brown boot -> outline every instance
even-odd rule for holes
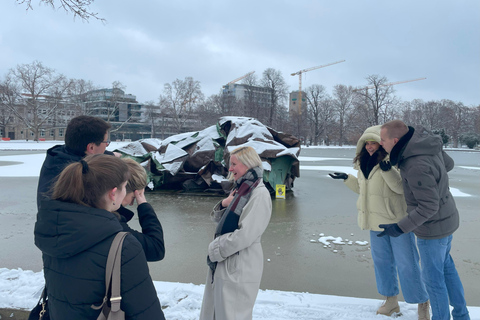
[[[397,296],[392,296],[390,297],[386,297],[385,301],[379,309],[378,309],[376,314],[387,315],[385,316],[390,316],[394,313],[399,313],[400,309]]]
[[[426,302],[419,304],[418,305],[418,320],[430,320],[430,316],[429,309],[430,305],[428,299]]]

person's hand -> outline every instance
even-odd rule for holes
[[[228,197],[223,200],[222,201],[222,207],[226,208],[226,206],[227,208],[235,196],[237,191],[236,189],[235,189],[231,191]]]
[[[143,203],[147,202],[144,193],[144,189],[140,190],[135,190],[134,193],[137,204],[138,205],[142,204]]]
[[[380,167],[382,171],[386,171],[385,172],[390,170],[392,166],[390,162],[391,161],[381,161],[379,164]]]
[[[345,173],[340,172],[336,172],[334,173],[328,173],[330,174],[328,175],[334,179],[341,179],[346,180],[348,177],[349,176]]]
[[[399,227],[397,223],[393,223],[395,224],[381,224],[380,223],[379,228],[384,228],[384,231],[377,235],[377,237],[382,237],[386,235],[393,237],[397,237],[403,234],[404,233]]]

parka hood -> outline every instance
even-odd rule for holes
[[[72,149],[69,148],[64,145],[57,145],[47,150],[47,155],[45,165],[48,169],[50,167],[55,167],[60,165],[63,166],[67,163],[74,162],[78,161],[86,155],[84,153],[83,155],[74,153]]]
[[[71,203],[54,200],[42,201],[41,208],[38,213],[34,231],[35,239],[35,244],[43,253],[56,258],[65,258],[73,256],[94,246],[105,239],[121,231],[122,227],[117,217],[112,213],[105,210],[85,206]]]
[[[409,126],[409,132],[404,135],[393,148],[390,156],[393,166],[408,158],[413,156],[428,155],[436,155],[442,151],[443,144],[440,136],[432,134],[430,131],[421,126],[414,128]]]
[[[376,125],[378,126],[374,126],[367,128],[359,139],[357,143],[356,154],[358,155],[365,146],[366,141],[368,140],[372,140],[379,143],[381,142],[380,135],[381,125]]]

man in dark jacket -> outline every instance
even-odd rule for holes
[[[98,154],[105,153],[113,155],[113,153],[105,150],[110,142],[108,139],[108,131],[112,125],[99,118],[82,115],[71,119],[66,129],[65,138],[65,145],[57,145],[47,150],[47,155],[40,172],[39,181],[37,191],[37,208],[39,208],[42,199],[49,198],[49,192],[56,178],[68,164],[79,161],[89,154]]]
[[[470,319],[464,295],[464,289],[452,258],[450,254],[452,235],[459,227],[459,216],[454,199],[449,189],[448,172],[454,167],[454,161],[442,149],[443,144],[440,136],[434,134],[422,127],[407,127],[401,120],[393,120],[383,125],[381,131],[381,145],[390,155],[391,164],[399,167],[403,182],[404,193],[407,205],[407,216],[396,224],[379,225],[385,229],[379,236],[385,235],[396,236],[413,231],[417,237],[417,243],[421,259],[422,273],[430,300],[434,319],[450,319],[449,305],[453,306],[452,317],[457,320],[465,320]]]

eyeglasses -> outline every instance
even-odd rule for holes
[[[112,142],[109,140],[105,141],[103,141],[101,142],[106,144],[106,146],[110,146],[108,145]]]

